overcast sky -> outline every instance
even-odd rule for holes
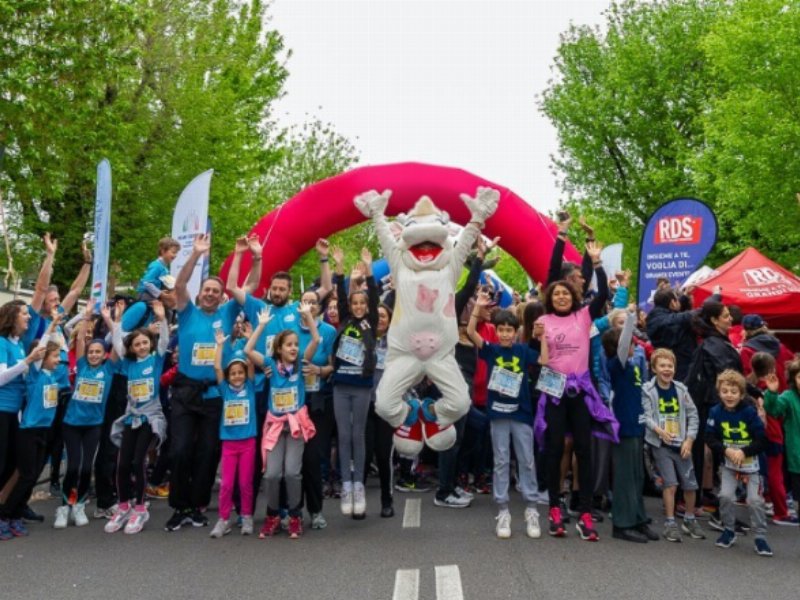
[[[270,26],[280,31],[292,55],[288,61],[287,97],[278,104],[276,115],[282,124],[298,123],[313,117],[332,124],[337,131],[351,140],[359,151],[362,165],[415,161],[460,167],[511,189],[541,211],[553,210],[561,196],[550,168],[550,155],[557,150],[555,131],[537,109],[537,98],[552,76],[551,67],[560,35],[571,23],[596,25],[603,22],[602,14],[610,0],[272,0]]]

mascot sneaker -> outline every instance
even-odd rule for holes
[[[423,424],[420,418],[420,405],[417,399],[413,398],[407,401],[409,408],[408,414],[403,424],[395,430],[393,437],[394,446],[398,454],[405,457],[415,457],[420,453],[423,447]]]
[[[438,452],[444,451],[450,448],[455,444],[457,435],[454,426],[450,425],[443,427],[438,424],[437,419],[432,409],[434,402],[431,398],[427,398],[421,403],[420,412],[424,439],[429,448]]]

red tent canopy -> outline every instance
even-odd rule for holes
[[[739,255],[716,269],[698,284],[694,292],[694,305],[699,306],[709,296],[716,285],[721,285],[724,304],[737,304],[744,314],[756,313],[763,317],[772,329],[789,329],[800,328],[800,278],[769,259],[753,248],[748,248]]]

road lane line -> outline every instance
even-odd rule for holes
[[[436,596],[436,600],[463,600],[463,594],[459,567],[456,565],[449,565],[445,566],[435,566]]]
[[[393,600],[418,600],[419,590],[419,569],[398,569],[396,575],[393,596]]]
[[[419,528],[421,523],[421,499],[406,499],[404,510],[403,521],[402,528]]]

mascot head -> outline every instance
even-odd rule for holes
[[[449,261],[452,248],[452,242],[449,237],[449,217],[446,212],[439,210],[428,196],[424,196],[419,199],[411,212],[406,215],[399,215],[398,220],[402,225],[401,242],[402,258],[405,265],[412,270],[439,270],[445,267]]]

